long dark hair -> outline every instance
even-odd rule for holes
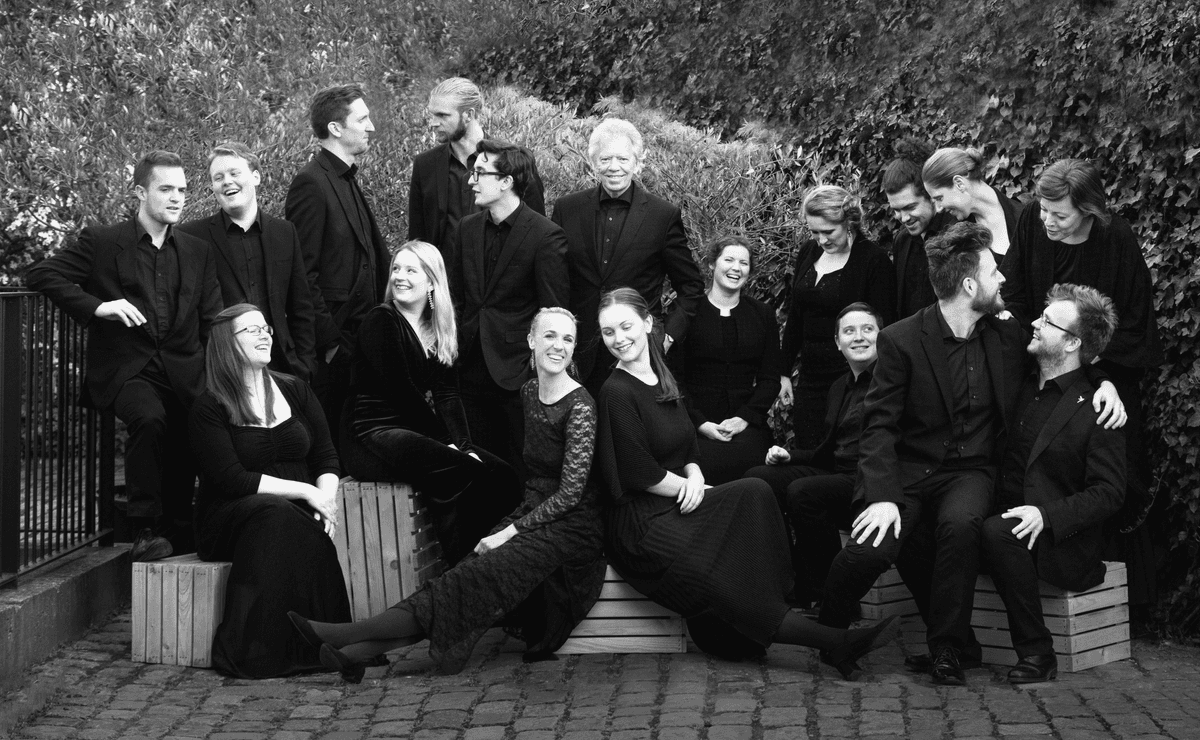
[[[233,320],[247,313],[261,311],[251,303],[240,303],[225,309],[218,314],[211,323],[205,361],[207,378],[207,389],[228,413],[231,423],[240,426],[265,424],[269,426],[275,422],[273,385],[271,381],[272,372],[264,367],[262,371],[265,391],[265,420],[258,417],[253,411],[244,379],[249,362],[239,347],[233,328]]]
[[[666,363],[662,343],[663,334],[656,321],[655,326],[648,338],[647,342],[650,355],[651,368],[659,378],[660,392],[655,399],[660,402],[679,401],[682,397],[678,384]],[[648,304],[636,290],[626,287],[620,287],[602,294],[600,300],[598,313],[611,306],[622,305],[630,307],[643,320],[651,318]]]

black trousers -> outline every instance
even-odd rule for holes
[[[979,561],[979,541],[982,524],[991,507],[994,471],[984,469],[942,470],[906,489],[901,507],[901,531],[898,539],[889,528],[878,548],[873,545],[875,534],[861,545],[852,539],[835,557],[827,577],[819,622],[831,626],[847,628],[857,611],[857,603],[873,584],[897,559],[907,539],[923,520],[932,526],[935,556],[932,569],[922,573],[910,573],[906,580],[915,597],[921,592],[928,593],[927,642],[932,652],[947,647],[962,650],[971,640],[970,622]]]
[[[460,392],[472,442],[502,459],[517,472],[522,482],[528,477],[523,458],[524,432],[524,413],[519,390],[508,390],[501,387],[494,381],[487,367],[480,348],[476,344],[462,361],[460,375]]]
[[[125,453],[125,472],[128,501],[126,512],[129,517],[148,518],[161,517],[160,525],[190,534],[192,526],[192,508],[196,470],[195,462],[188,437],[188,410],[183,400],[172,387],[159,359],[155,356],[142,371],[124,384],[113,401],[114,414],[127,426],[128,436]]]
[[[1038,540],[1033,551],[1027,549],[1027,540],[1018,539],[1011,531],[1019,520],[1003,519],[999,515],[988,518],[983,524],[981,540],[983,558],[1006,608],[1012,642],[1019,659],[1034,655],[1048,655],[1054,652],[1051,633],[1045,624],[1040,597],[1036,555],[1045,540]]]
[[[763,479],[772,487],[782,512],[793,533],[791,545],[792,561],[796,576],[795,593],[800,600],[812,602],[821,598],[832,562],[841,549],[840,530],[850,526],[854,483],[854,473],[834,473],[822,468],[802,465],[764,465],[750,469],[745,476]]]
[[[336,447],[341,451],[341,420],[342,408],[350,396],[351,374],[354,354],[341,345],[330,363],[326,363],[324,353],[318,352],[316,371],[311,383],[314,392],[325,414],[328,425]]]

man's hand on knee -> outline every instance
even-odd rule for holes
[[[1000,516],[1005,519],[1019,519],[1018,523],[1013,527],[1012,532],[1019,540],[1029,536],[1027,547],[1031,551],[1037,539],[1044,527],[1044,522],[1040,509],[1035,506],[1025,505],[1010,509]]]
[[[864,544],[875,532],[875,537],[872,546],[877,547],[881,544],[889,528],[893,529],[894,537],[899,538],[901,527],[900,511],[897,505],[891,502],[877,502],[868,506],[854,521],[851,536],[858,544]]]

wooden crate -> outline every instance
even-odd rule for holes
[[[340,518],[334,541],[350,599],[353,619],[358,621],[380,613],[418,590],[424,583],[442,572],[441,550],[427,513],[411,487],[407,484],[362,482],[345,477],[339,486],[338,499]]]
[[[1070,592],[1041,582],[1040,591],[1046,625],[1051,633],[1060,671],[1074,672],[1130,657],[1128,596],[1126,566],[1121,562],[1106,562],[1107,570],[1104,582],[1095,588],[1081,592]],[[987,663],[1012,666],[1018,661],[1012,645],[1005,608],[991,578],[981,575],[977,582],[972,623],[976,636],[983,647],[983,661]]]
[[[599,599],[587,616],[575,629],[566,642],[557,652],[567,654],[622,653],[686,653],[686,628],[683,619],[677,614],[642,595],[622,579],[613,568],[609,565]]]
[[[227,562],[204,562],[194,553],[147,563],[134,563],[132,571],[132,634],[131,659],[135,662],[170,664],[210,668],[213,637],[222,619],[226,586],[232,564]]]
[[[894,566],[880,576],[860,602],[862,618],[877,621],[893,616],[906,616],[919,614],[914,598],[896,570]]]

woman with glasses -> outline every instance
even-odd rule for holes
[[[459,393],[455,362],[459,354],[455,316],[443,259],[436,246],[412,240],[402,245],[393,257],[384,303],[373,308],[364,318],[357,332],[350,397],[343,411],[342,451],[346,472],[358,480],[408,482],[423,496],[448,565],[456,564],[519,502],[520,484],[514,470],[495,455],[473,445]]]
[[[190,437],[200,468],[200,487],[194,510],[198,554],[206,561],[232,561],[224,610],[212,647],[213,667],[223,674],[245,678],[264,678],[320,670],[318,651],[293,634],[285,616],[290,609],[303,609],[331,620],[350,619],[349,603],[331,534],[337,522],[338,460],[322,410],[308,385],[294,377],[269,370],[273,332],[256,306],[240,303],[221,312],[212,323],[206,353],[207,390],[195,403],[190,414]]]

